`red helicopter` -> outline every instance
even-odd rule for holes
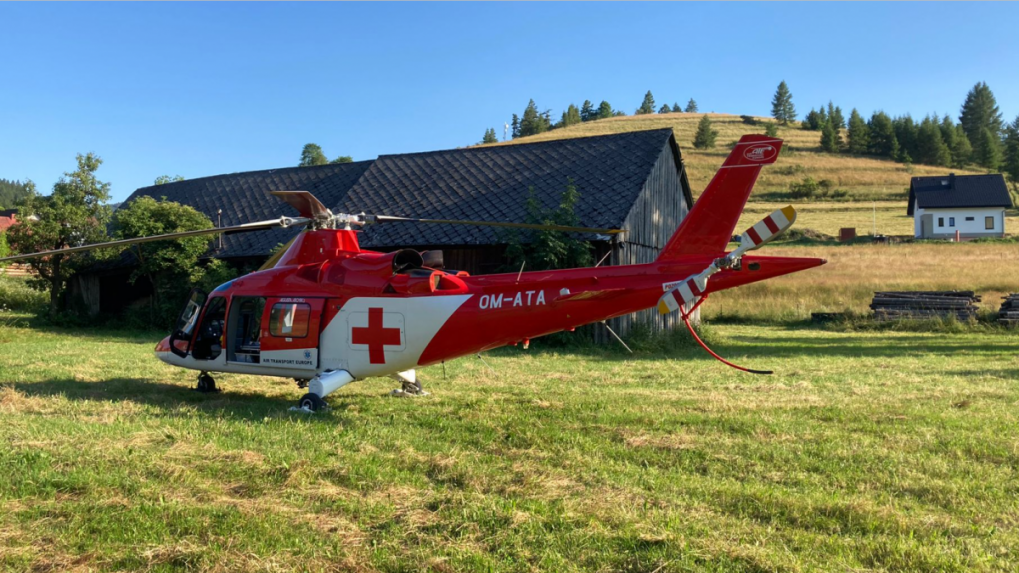
[[[776,211],[743,233],[737,250],[724,252],[762,166],[776,161],[783,141],[762,135],[748,135],[741,138],[694,206],[653,263],[476,276],[443,270],[441,251],[398,250],[387,254],[360,249],[355,229],[364,225],[403,222],[482,225],[611,234],[619,230],[493,222],[426,219],[362,214],[334,214],[307,191],[273,192],[302,215],[230,227],[138,238],[10,257],[0,261],[21,259],[205,234],[242,232],[300,225],[306,226],[285,251],[260,270],[223,284],[210,293],[193,290],[172,333],[157,344],[154,354],[165,363],[199,371],[197,390],[216,391],[210,371],[294,378],[308,391],[299,401],[300,407],[314,412],[326,406],[324,398],[352,381],[375,376],[390,376],[402,382],[405,395],[423,393],[414,369],[512,344],[528,345],[530,339],[654,307],[662,313],[679,312],[689,327],[689,315],[711,293],[822,265],[824,259],[745,256],[794,224],[796,214],[791,206]],[[753,373],[767,373],[726,364]]]

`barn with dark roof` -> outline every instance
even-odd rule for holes
[[[953,238],[958,233],[961,238],[1002,237],[1005,233],[1005,209],[1014,206],[1002,174],[973,175],[957,176],[953,173],[941,176],[912,177],[910,187],[907,214],[914,217],[915,237],[928,239]]]
[[[426,218],[522,222],[527,218],[526,202],[531,190],[544,207],[555,207],[571,181],[581,195],[575,211],[584,227],[624,229],[624,235],[588,235],[598,259],[606,255],[605,264],[632,264],[652,261],[686,215],[693,202],[678,145],[670,129],[510,145],[497,145],[440,151],[379,156],[376,160],[312,167],[285,168],[205,177],[138,189],[124,203],[145,195],[190,205],[210,218],[218,227],[298,215],[292,208],[268,193],[277,190],[307,190],[335,212],[382,214]],[[407,223],[369,226],[358,237],[363,248],[383,251],[406,247],[443,250],[446,266],[479,275],[504,270],[506,234],[488,227]],[[251,266],[261,264],[279,244],[289,241],[298,231],[292,228],[227,236],[214,242],[208,256]],[[145,294],[125,286],[130,267],[124,262],[98,269],[79,280],[92,283],[84,288],[100,292],[92,297],[92,311],[115,312],[129,300]],[[626,317],[617,324],[625,331],[631,320]]]

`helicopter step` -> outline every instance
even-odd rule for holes
[[[299,407],[304,410],[317,411],[324,409],[328,406],[323,398],[349,383],[354,381],[354,377],[345,370],[328,370],[317,375],[308,382],[308,392],[299,400]]]
[[[402,386],[400,389],[394,389],[390,395],[397,397],[407,397],[426,396],[430,394],[424,390],[421,384],[416,378],[416,371],[412,369],[389,375],[393,379],[401,382]]]

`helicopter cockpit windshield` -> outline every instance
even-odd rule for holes
[[[193,289],[184,308],[179,316],[173,332],[170,337],[170,348],[173,353],[182,357],[186,357],[190,349],[191,336],[208,295],[199,289]]]

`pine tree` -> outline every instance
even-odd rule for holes
[[[566,127],[578,124],[582,122],[580,110],[574,105],[570,104],[565,112],[563,112],[561,121],[559,127]]]
[[[672,112],[682,112],[683,110],[679,105],[678,103],[674,103],[672,106]]]
[[[900,149],[900,154],[907,155],[914,160],[917,156],[917,138],[918,126],[908,113],[904,116],[896,117],[893,121],[896,136]]]
[[[613,117],[614,113],[612,108],[609,102],[603,100],[600,104],[598,110],[597,115],[597,119],[603,119]]]
[[[879,111],[873,113],[868,123],[869,133],[869,154],[895,159],[899,156],[899,145],[896,137],[893,123],[890,117],[883,112]]]
[[[499,142],[494,128],[490,128],[486,129],[482,142],[483,144],[487,144]]]
[[[846,127],[841,108],[833,105],[831,101],[828,102],[828,120],[836,131],[840,130]]]
[[[993,94],[985,82],[979,82],[968,93],[961,109],[960,122],[973,148],[973,155],[977,163],[992,170],[995,166],[981,163],[985,160],[989,161],[996,157],[1000,157],[1000,137],[1002,129],[1002,117]],[[986,138],[983,133],[986,128],[993,137]],[[985,144],[996,149],[984,149]]]
[[[524,137],[540,133],[548,130],[549,122],[547,117],[539,113],[536,104],[532,98],[526,107],[520,122],[520,136]]]
[[[917,131],[916,156],[916,162],[923,164],[945,166],[950,166],[952,157],[949,148],[943,140],[939,123],[928,115],[922,121]]]
[[[778,137],[778,128],[777,124],[768,122],[765,126],[765,135],[772,137]]]
[[[686,106],[685,111],[687,113],[698,113],[698,106],[696,101],[692,98],[690,98]]]
[[[802,128],[806,130],[820,130],[823,124],[820,114],[812,107],[802,123]]]
[[[866,123],[858,112],[856,108],[852,108],[847,130],[848,148],[849,153],[860,155],[867,153],[869,146],[869,129]]]
[[[715,147],[715,140],[718,133],[712,129],[712,125],[708,116],[704,114],[698,125],[694,140],[694,147],[698,149],[709,149]]]
[[[511,137],[514,139],[520,137],[520,122],[519,118],[517,114],[513,114],[511,124]]]
[[[584,122],[592,120],[597,119],[597,115],[592,103],[590,100],[585,100],[582,106],[580,111],[581,119]]]
[[[837,132],[831,122],[826,122],[821,131],[820,145],[823,150],[830,153],[838,153],[839,149],[839,140]]]
[[[667,104],[663,104],[661,108],[658,111],[659,114],[666,114],[671,113],[671,109],[669,105]]]
[[[946,114],[943,118],[939,126],[941,132],[942,138],[949,149],[952,157],[951,164],[954,167],[962,167],[969,163],[972,153],[972,148],[966,135],[961,126],[954,123],[950,116]]]
[[[990,170],[996,170],[1001,163],[1002,157],[1001,142],[999,137],[992,132],[990,128],[984,127],[973,142],[973,155],[974,159],[977,164]]]
[[[772,102],[772,116],[784,125],[788,125],[789,122],[795,120],[796,116],[795,108],[792,101],[792,95],[784,79],[778,86]]]
[[[1003,169],[1017,191],[1019,191],[1019,116],[1017,116],[1014,122],[1008,125],[1005,131],[1006,135],[1004,148]]]
[[[655,102],[652,94],[650,89],[645,95],[641,106],[637,109],[636,114],[638,115],[647,114],[651,114],[655,113]]]

